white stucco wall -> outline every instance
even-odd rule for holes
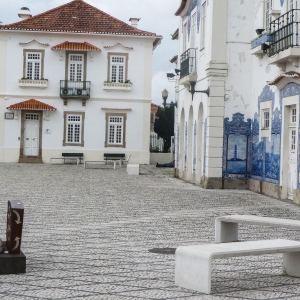
[[[85,159],[103,159],[103,152],[121,152],[131,156],[131,163],[148,164],[150,159],[149,146],[151,90],[152,58],[153,44],[154,38],[122,36],[68,34],[43,32],[39,33],[34,32],[0,31],[0,53],[5,63],[0,65],[0,112],[10,112],[6,108],[10,105],[31,99],[35,99],[54,107],[58,110],[49,112],[49,120],[42,119],[42,154],[43,162],[49,163],[50,157],[60,157],[62,152],[83,152]],[[81,42],[85,41],[101,49],[101,51],[87,52],[86,80],[91,82],[91,97],[86,101],[86,105],[82,106],[82,100],[68,100],[66,106],[59,95],[60,91],[59,85],[61,80],[65,80],[66,52],[62,51],[51,50],[51,47],[66,41],[73,42]],[[23,49],[45,50],[44,69],[44,78],[48,79],[48,88],[19,87],[18,82],[23,76]],[[20,116],[17,120],[5,120],[1,116],[0,125],[0,161],[13,162],[18,161],[20,145],[21,127],[21,111],[11,111]],[[102,84],[107,80],[108,68],[108,52],[127,53],[129,57],[128,64],[128,78],[133,83],[131,91],[104,90]],[[113,112],[127,114],[126,127],[126,148],[104,148],[106,122],[104,113],[109,112],[109,108]],[[64,111],[85,112],[84,131],[84,147],[74,146],[62,146],[64,122],[63,115]],[[51,134],[45,134],[44,129],[51,129]],[[40,43],[34,42],[27,44],[19,44],[29,42],[34,39]],[[2,152],[2,148],[8,150]],[[43,45],[48,42],[49,46]]]

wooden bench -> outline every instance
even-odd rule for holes
[[[300,229],[300,221],[297,220],[283,219],[256,216],[252,215],[230,215],[226,216],[217,217],[215,221],[215,243],[233,242],[238,241],[238,223],[241,223],[255,225],[263,225],[267,226],[288,228],[295,229]]]
[[[76,160],[78,166],[79,163],[81,163],[81,159],[83,159],[83,153],[62,153],[62,157],[58,158],[50,158],[50,165],[52,164],[52,160],[60,159],[64,160],[64,164],[66,159],[72,160]]]
[[[284,274],[296,277],[300,277],[300,242],[280,239],[274,240],[252,241],[233,243],[209,244],[203,245],[187,246],[177,247],[175,254],[175,284],[178,286],[207,294],[211,294],[211,268],[212,260],[218,258],[217,259],[241,256],[247,256],[268,254],[283,253],[283,266]]]

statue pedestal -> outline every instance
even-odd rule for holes
[[[21,252],[20,254],[16,254],[0,253],[0,275],[9,274],[27,273],[26,272],[26,256]]]

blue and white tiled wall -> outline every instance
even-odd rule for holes
[[[292,82],[287,84],[280,92],[279,107],[275,107],[275,95],[271,90],[269,86],[264,87],[258,99],[258,104],[257,111],[254,115],[253,119],[244,120],[244,115],[240,113],[233,114],[231,122],[228,117],[224,119],[223,176],[225,178],[251,178],[276,184],[280,184],[280,168],[281,146],[282,124],[282,99],[289,96],[300,95],[300,85]],[[260,106],[261,102],[272,100],[272,111],[271,134],[270,138],[266,137],[259,138]],[[300,162],[300,151],[298,151],[298,162]],[[298,177],[298,189],[300,189],[300,183]],[[300,148],[300,135],[299,140],[298,150]]]

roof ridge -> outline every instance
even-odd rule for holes
[[[48,20],[48,25],[44,29],[41,25],[38,29],[37,26],[34,22],[40,19],[49,14],[54,14],[64,9],[69,6],[71,7],[70,12],[75,9],[73,6],[76,2],[92,9],[88,12],[92,13],[96,11],[100,13],[104,18],[103,19],[107,18],[115,20],[119,25],[119,27],[125,32],[116,32],[108,30],[98,31],[100,30],[94,31],[96,33],[105,33],[107,34],[112,33],[116,34],[118,33],[122,34],[122,33],[126,32],[126,34],[139,35],[158,36],[155,33],[147,31],[142,30],[131,25],[111,15],[92,5],[88,3],[83,0],[73,0],[69,2],[46,11],[23,20],[13,23],[0,26],[1,29],[8,29],[15,30],[13,29],[28,30],[37,30],[58,31],[69,31],[61,28],[63,27],[53,29],[49,28],[49,23],[50,21],[50,25],[53,25],[53,20]],[[80,31],[79,29],[72,29],[75,27],[71,25],[70,31]],[[93,32],[92,30],[83,29],[82,32]],[[33,24],[36,28],[31,28]],[[68,11],[65,12],[68,13]]]
[[[72,1],[56,7],[46,11],[30,17],[30,18],[25,19],[20,21],[8,24],[2,25],[2,27],[18,24],[22,23],[26,21],[28,21],[28,19],[32,20],[43,15],[52,11],[54,11],[61,8],[62,7],[66,6],[72,2],[77,1],[79,1],[77,0],[72,0]],[[82,0],[79,0],[80,1]]]

